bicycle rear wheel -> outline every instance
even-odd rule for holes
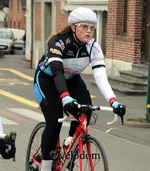
[[[45,122],[40,122],[40,123],[36,125],[31,134],[30,137],[27,148],[26,155],[25,167],[25,171],[39,171],[41,170],[38,164],[38,163],[40,164],[42,159],[41,150],[41,139],[43,131],[44,130],[46,125]]]
[[[69,169],[69,171],[80,171],[79,162],[79,158],[83,159],[82,160],[82,170],[85,171],[109,171],[108,163],[104,149],[102,145],[98,140],[93,137],[89,136],[88,135],[84,141],[83,139],[84,143],[83,146],[83,150],[82,155],[79,155],[79,148],[78,144],[75,148],[74,152],[72,154]]]

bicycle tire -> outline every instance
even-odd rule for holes
[[[98,140],[91,136],[87,136],[84,142],[83,147],[83,152],[84,156],[80,156],[82,157],[82,161],[83,165],[82,170],[87,171],[109,171],[108,162],[106,155],[106,154],[102,145]],[[69,171],[79,171],[79,161],[78,157],[80,157],[78,151],[78,143],[76,147],[72,154],[70,163],[69,167]],[[88,159],[90,154],[86,151],[87,145],[89,142],[90,144],[90,146],[92,153],[91,152],[93,159],[92,157],[93,165],[94,166],[91,170],[89,166],[89,161]],[[95,160],[96,159],[97,159],[97,161]],[[97,151],[94,151],[95,150]],[[95,159],[94,158],[95,157]]]
[[[26,155],[25,167],[25,171],[39,171],[41,170],[36,164],[32,162],[32,157],[35,152],[36,152],[39,147],[40,147],[42,134],[44,129],[46,125],[45,122],[41,122],[37,124],[33,130],[30,136],[27,148]],[[41,151],[40,149],[36,155],[36,160],[40,162],[41,162],[42,158],[41,157]]]

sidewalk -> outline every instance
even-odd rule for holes
[[[115,124],[115,128],[111,129],[109,133],[119,137],[124,138],[130,140],[139,144],[145,145],[150,147],[150,124],[135,124],[135,122],[130,122],[130,126],[129,123],[125,122],[125,125],[123,126],[119,123]],[[136,118],[146,118],[146,96],[129,96],[115,92],[116,95],[118,99],[118,101],[123,102],[127,107],[127,112],[125,116],[125,119]],[[26,61],[24,56],[23,54],[20,54],[12,56],[7,56],[7,54],[4,58],[0,58],[0,68],[3,67],[8,68],[12,68],[32,77],[34,77],[34,75],[35,69],[31,69],[30,66],[30,62]],[[82,76],[85,81],[90,89],[93,91],[96,89],[96,86],[90,83],[94,80],[92,75],[88,74],[83,74]],[[99,129],[104,132],[112,127],[105,126],[104,124],[96,127]],[[101,98],[101,105],[106,104],[106,103],[103,99],[105,98]],[[106,117],[102,115],[102,120],[106,121]]]

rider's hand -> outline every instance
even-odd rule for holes
[[[69,113],[76,116],[77,114],[77,106],[72,102],[76,102],[77,105],[77,101],[73,98],[68,95],[62,98],[62,102],[65,114]]]
[[[120,103],[116,101],[113,101],[111,105],[113,108],[113,112],[116,114],[118,114],[118,116],[123,117],[125,115],[126,111],[126,106],[125,105]]]

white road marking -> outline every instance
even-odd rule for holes
[[[16,113],[16,114],[30,119],[34,120],[38,122],[40,122],[44,121],[44,118],[42,113],[36,112],[28,109],[22,108],[7,108],[7,110],[12,111],[10,112]],[[70,123],[64,122],[63,125],[65,127],[69,127],[70,125]]]
[[[12,125],[19,125],[19,123],[13,121],[4,117],[0,116],[0,118],[3,124]]]
[[[32,119],[39,122],[44,121],[44,118],[42,114],[28,109],[22,108],[8,108],[6,109],[17,114],[23,116],[27,118]]]

